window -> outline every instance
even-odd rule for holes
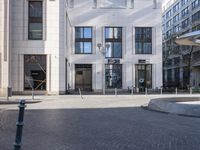
[[[178,11],[179,9],[179,3],[178,3],[173,7],[173,11],[174,13]]]
[[[187,27],[189,24],[189,18],[185,19],[182,23],[182,27],[183,29]]]
[[[168,82],[172,82],[172,69],[168,69],[167,72],[167,80]]]
[[[189,14],[189,7],[186,7],[183,11],[182,9],[181,15],[182,13],[182,17],[184,17]]]
[[[28,26],[28,39],[31,40],[42,40],[43,32],[43,27],[42,18],[43,20],[42,15],[43,17],[42,1],[29,1],[29,9]]]
[[[75,27],[75,54],[91,54],[92,52],[92,27]]]
[[[199,21],[200,19],[200,11],[199,11],[193,15],[192,16],[192,22]]]
[[[172,19],[170,20],[166,23],[166,27],[169,28],[172,24]]]
[[[35,90],[46,90],[46,56],[44,55],[24,55],[24,90],[32,90],[32,87]]]
[[[178,33],[180,30],[180,26],[178,25],[176,26],[174,26],[173,29],[173,33]]]
[[[200,6],[200,0],[194,0],[196,1],[192,2],[192,10],[198,8],[196,7]]]
[[[182,6],[186,4],[189,0],[181,0],[181,4]]]
[[[174,17],[173,18],[173,23],[175,23],[179,21],[179,14],[178,14]]]
[[[136,27],[135,30],[135,44],[136,54],[152,54],[152,28],[150,27]]]
[[[105,30],[105,44],[110,46],[106,49],[106,58],[122,58],[122,27],[106,27]]]
[[[105,84],[106,88],[122,88],[122,65],[120,64],[109,65],[111,64],[107,65],[105,65],[105,82],[106,82]]]
[[[170,16],[171,18],[172,12],[171,8],[166,14],[166,18],[167,20]]]

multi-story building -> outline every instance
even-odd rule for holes
[[[98,0],[19,0],[15,1],[11,0],[4,0],[0,2],[3,12],[0,10],[0,14],[4,16],[0,18],[5,20],[0,25],[4,27],[5,34],[0,29],[0,34],[4,36],[4,45],[0,48],[1,72],[0,84],[3,95],[8,87],[12,87],[13,93],[19,94],[30,93],[33,88],[37,93],[60,94],[64,94],[69,89],[73,90],[77,89],[97,91],[104,91],[115,88],[122,89],[127,89],[133,86],[142,90],[145,88],[159,88],[162,84],[162,48],[161,15],[161,2],[158,0]]]
[[[163,38],[163,77],[164,85],[170,87],[180,87],[185,88],[189,86],[195,87],[199,87],[200,83],[200,64],[199,66],[200,58],[200,47],[180,46],[175,43],[175,39],[179,36],[183,35],[183,34],[195,31],[200,30],[200,0],[168,0],[163,5],[163,14],[162,18]],[[191,64],[189,60],[189,58],[191,58]]]

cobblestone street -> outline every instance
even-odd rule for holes
[[[103,108],[78,108],[44,109],[27,109],[25,113],[25,124],[23,132],[23,143],[22,150],[200,150],[200,119],[167,114],[150,111],[134,106],[129,107]],[[15,123],[19,112],[15,110],[4,110],[2,119],[3,123],[0,129],[0,138],[1,150],[9,150],[13,149],[13,143],[14,141],[16,128]],[[134,101],[132,101],[133,105]]]
[[[71,98],[71,99],[64,101],[65,97],[61,98],[63,100],[51,100],[40,102],[42,103],[28,105],[25,114],[25,124],[23,132],[23,143],[22,150],[200,150],[200,119],[198,118],[186,117],[150,111],[140,108],[139,105],[148,101],[148,97],[136,97],[129,101],[130,97],[124,98],[115,97],[102,100],[97,98],[91,102],[89,98],[85,101]],[[10,108],[12,107],[4,106],[10,109],[0,111],[1,120],[0,127],[0,150],[12,150],[15,136],[16,128],[15,124],[17,119],[18,111]],[[82,103],[93,108],[72,108],[72,100],[77,105],[82,105]],[[55,105],[63,107],[59,108],[50,108],[51,105],[55,107]],[[12,105],[13,108],[17,108],[17,105]],[[64,108],[66,104],[69,108]],[[114,107],[112,109],[111,104],[112,103]],[[94,108],[97,107],[101,106],[101,108]],[[120,104],[124,107],[119,107]],[[47,106],[47,105],[49,105],[49,110]],[[37,106],[40,109],[36,109]],[[46,109],[42,109],[43,106]]]

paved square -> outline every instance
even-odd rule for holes
[[[92,101],[89,98],[84,101],[77,98],[72,98],[77,107],[86,104],[92,108],[75,108],[68,99],[70,97],[64,97],[60,98],[60,102],[51,100],[47,100],[41,103],[29,105],[25,113],[25,124],[23,132],[23,146],[22,150],[200,150],[200,118],[192,118],[154,112],[142,109],[137,101],[141,99],[141,103],[147,102],[149,98],[137,97],[133,98],[129,97],[125,97],[117,98],[113,96],[106,99],[97,98]],[[13,145],[16,128],[15,124],[18,113],[16,110],[6,110],[1,111],[0,134],[0,149],[5,150],[13,149]],[[61,108],[52,108],[59,104],[60,103]],[[68,108],[64,108],[64,104],[68,104]],[[125,106],[126,102],[131,107]],[[47,104],[52,106],[47,109]],[[35,106],[40,107],[40,109],[36,109]],[[113,102],[114,107],[110,107]],[[11,109],[11,105],[7,107]],[[45,109],[41,109],[43,105]],[[13,105],[12,107],[17,107]]]

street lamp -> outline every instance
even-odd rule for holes
[[[99,51],[102,55],[102,66],[103,64],[102,71],[102,87],[103,95],[105,95],[105,67],[104,60],[106,52],[106,49],[109,49],[110,45],[108,44],[107,43],[104,47],[101,43],[98,43],[97,46],[99,50]]]

